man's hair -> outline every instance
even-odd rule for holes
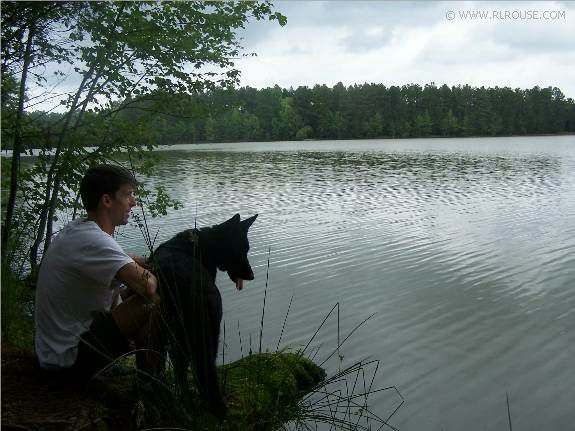
[[[114,198],[116,193],[123,185],[128,184],[136,188],[136,181],[132,173],[126,168],[116,165],[98,165],[88,169],[81,181],[80,186],[80,194],[83,205],[87,212],[96,210],[101,197],[105,194],[107,194]]]

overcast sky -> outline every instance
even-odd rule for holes
[[[275,23],[249,23],[243,44],[248,52],[256,52],[258,56],[241,59],[236,63],[242,73],[242,84],[260,88],[277,84],[282,87],[322,84],[333,85],[340,81],[346,85],[369,82],[397,85],[412,83],[424,84],[434,82],[438,85],[506,86],[523,88],[557,86],[569,97],[575,98],[575,2],[457,2],[315,1],[275,1],[275,8],[287,17],[288,23],[284,28]],[[470,16],[475,12],[484,14],[483,18]]]

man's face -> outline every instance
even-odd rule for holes
[[[129,184],[124,184],[117,191],[111,201],[110,210],[115,221],[115,226],[127,224],[132,207],[136,205],[136,201],[133,193],[135,190],[133,186]]]

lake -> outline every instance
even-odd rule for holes
[[[575,428],[575,136],[549,137],[384,140],[179,145],[160,152],[161,162],[147,184],[164,186],[184,207],[159,219],[148,220],[148,229],[158,244],[185,228],[218,224],[238,212],[244,217],[260,214],[250,231],[250,257],[257,278],[238,293],[225,274],[219,273],[218,282],[224,300],[225,346],[219,350],[227,363],[258,349],[268,258],[270,262],[262,343],[263,349],[303,348],[333,306],[339,302],[339,340],[372,314],[371,318],[344,343],[339,352],[326,363],[330,374],[361,359],[381,361],[373,387],[396,386],[406,402],[389,422],[400,430],[509,430],[506,399],[508,393],[514,430],[563,430]],[[338,323],[334,312],[306,351],[320,363],[337,348]],[[385,419],[401,401],[394,391],[382,391],[369,396],[370,409]],[[146,253],[142,234],[130,225],[119,231],[118,240],[129,251]],[[282,333],[291,298],[291,307]]]

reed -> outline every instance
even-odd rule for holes
[[[509,430],[512,431],[512,423],[510,410],[509,397],[509,393],[506,393],[506,397],[507,409],[508,416]]]
[[[379,429],[385,428],[396,429],[390,422],[392,418],[403,405],[406,402],[396,386],[380,387],[374,386],[379,377],[380,364],[379,360],[360,360],[342,368],[343,359],[342,350],[343,345],[363,326],[374,316],[372,314],[354,327],[344,338],[340,340],[340,304],[336,303],[326,315],[306,345],[298,351],[298,355],[305,356],[313,341],[330,318],[335,320],[337,335],[337,345],[332,350],[328,351],[324,359],[318,362],[318,366],[323,367],[330,359],[335,357],[338,362],[338,370],[324,379],[298,402],[298,416],[291,421],[285,424],[284,429],[310,429],[310,425],[326,424],[331,428],[348,430]],[[398,398],[398,403],[394,410],[385,414],[374,412],[370,406],[370,398],[373,394],[392,390]],[[318,354],[317,350],[313,355],[314,359]]]

